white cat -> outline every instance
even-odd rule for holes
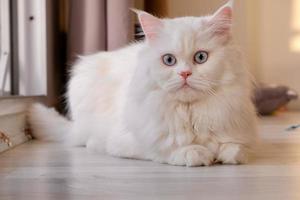
[[[146,37],[146,42],[137,43],[113,52],[103,52],[93,55],[80,58],[72,71],[67,94],[70,116],[70,120],[61,116],[55,111],[38,104],[32,106],[30,113],[30,121],[34,136],[39,139],[51,141],[62,141],[70,145],[83,146],[98,152],[105,152],[111,155],[121,157],[152,160],[158,162],[175,165],[194,166],[210,165],[217,161],[226,164],[237,164],[246,162],[248,151],[255,140],[256,134],[256,113],[250,97],[251,90],[249,76],[243,64],[242,57],[233,42],[231,30],[232,24],[232,0],[212,15],[204,17],[186,17],[171,19],[159,19],[143,11],[137,11],[138,16]]]

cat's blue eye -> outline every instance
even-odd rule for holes
[[[174,66],[177,62],[176,57],[174,55],[170,54],[166,54],[162,56],[162,60],[165,65],[170,66]]]
[[[194,56],[194,62],[198,64],[202,64],[205,63],[208,59],[208,52],[204,51],[198,51]]]

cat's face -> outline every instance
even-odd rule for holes
[[[147,63],[152,63],[149,67],[149,72],[152,79],[165,91],[172,95],[176,98],[183,101],[192,101],[202,97],[204,95],[208,95],[214,93],[223,78],[227,56],[226,47],[231,38],[231,7],[225,6],[212,16],[204,17],[188,17],[172,19],[158,19],[146,13],[140,14],[140,19],[149,47],[145,53]]]

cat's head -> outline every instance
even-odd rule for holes
[[[148,47],[143,53],[143,65],[148,65],[148,76],[163,90],[182,101],[192,101],[206,95],[212,94],[221,84],[221,80],[225,79],[226,73],[226,60],[228,60],[228,47],[231,41],[232,33],[231,29],[232,25],[232,1],[229,2],[212,15],[203,17],[186,17],[171,19],[160,19],[149,14],[143,11],[137,11],[138,17],[146,37],[146,43]]]

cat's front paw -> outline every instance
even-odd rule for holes
[[[196,166],[208,166],[212,164],[214,160],[214,154],[211,152],[206,148],[200,145],[192,145],[190,146],[183,147],[179,149],[178,149],[172,153],[168,161],[169,164],[183,166],[195,167]]]
[[[246,149],[243,145],[231,143],[227,143],[229,144],[223,144],[220,146],[219,153],[217,157],[217,161],[220,162],[224,164],[243,164],[248,162],[248,153]]]

